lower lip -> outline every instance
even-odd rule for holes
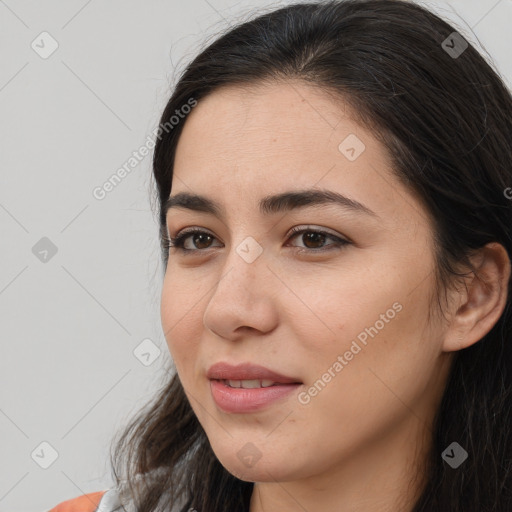
[[[224,411],[230,413],[248,413],[256,411],[268,405],[273,402],[285,397],[299,388],[302,384],[290,384],[276,385],[264,388],[244,389],[246,388],[233,388],[228,386],[221,381],[215,380],[210,380],[210,387],[213,398],[218,407]]]

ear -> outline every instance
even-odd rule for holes
[[[447,352],[460,350],[469,347],[483,338],[494,326],[504,311],[508,296],[508,287],[511,271],[511,264],[506,249],[500,244],[493,241],[480,249],[471,259],[477,272],[466,278],[466,286],[461,290],[457,291],[454,301],[455,309],[443,343],[443,350]]]

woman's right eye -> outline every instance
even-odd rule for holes
[[[200,244],[204,242],[205,239],[214,239],[215,237],[209,233],[205,231],[198,229],[191,229],[184,231],[177,236],[173,238],[168,238],[166,241],[167,248],[175,248],[183,252],[195,252],[206,248],[201,248],[196,245]],[[196,246],[197,247],[190,249],[185,247],[185,241],[189,238],[191,238]],[[197,240],[200,238],[203,240],[203,242]]]

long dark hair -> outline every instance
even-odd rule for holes
[[[492,68],[473,46],[455,34],[455,28],[421,6],[404,0],[347,0],[296,4],[283,7],[227,30],[197,56],[183,72],[162,115],[158,141],[154,150],[153,171],[158,199],[162,260],[167,267],[166,224],[163,206],[171,191],[175,150],[186,119],[176,123],[176,111],[185,112],[184,106],[196,103],[224,85],[300,79],[350,103],[363,126],[370,128],[391,154],[395,175],[420,197],[430,212],[435,232],[436,282],[439,295],[460,276],[460,263],[472,268],[468,256],[489,242],[500,242],[511,255],[512,202],[506,195],[512,184],[512,97],[498,72]],[[507,304],[498,322],[482,340],[456,353],[440,407],[435,418],[430,456],[425,467],[426,484],[412,512],[503,512],[512,510],[511,438],[512,385],[511,286],[509,281]],[[134,496],[136,511],[169,510],[209,512],[248,512],[254,483],[237,479],[220,464],[187,399],[178,376],[174,372],[155,397],[124,430],[110,458],[116,483]],[[440,455],[455,440],[470,454],[467,460],[457,470],[449,467]],[[124,479],[117,473],[125,461]]]

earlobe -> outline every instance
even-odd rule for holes
[[[459,291],[459,301],[457,309],[454,313],[443,342],[443,349],[448,352],[464,349],[478,342],[492,329],[503,313],[508,299],[508,287],[511,271],[510,259],[506,250],[501,244],[494,242],[486,245],[472,258],[472,262],[475,266],[476,273],[472,273],[465,288]]]

